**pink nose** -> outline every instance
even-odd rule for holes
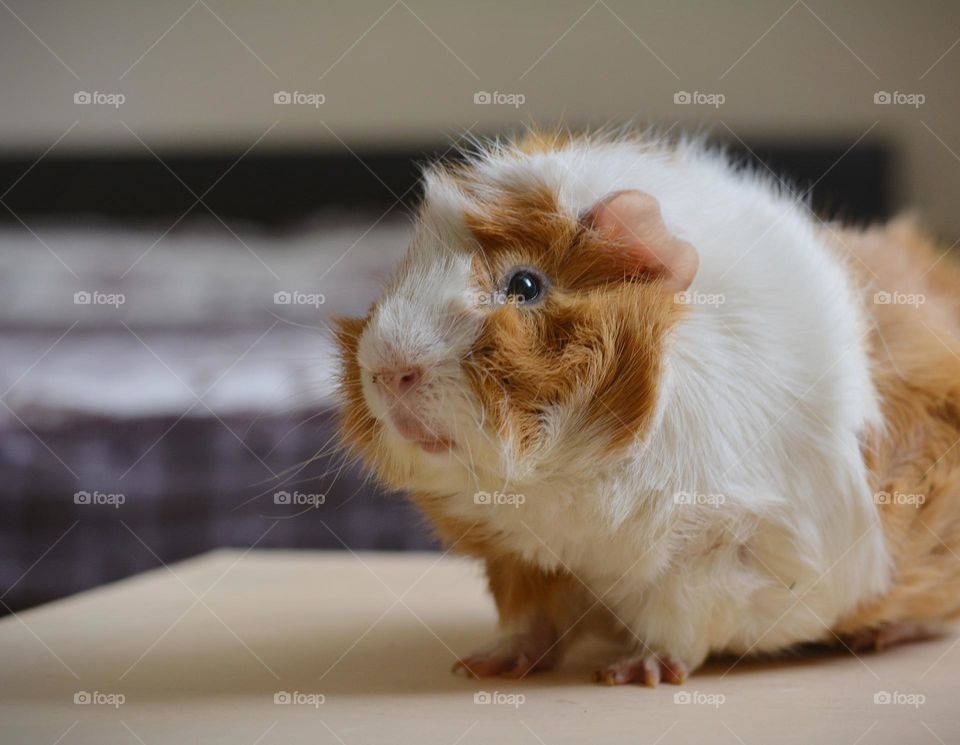
[[[380,388],[396,398],[403,396],[416,386],[422,376],[421,368],[413,366],[399,369],[390,369],[382,370],[374,375],[374,380]]]

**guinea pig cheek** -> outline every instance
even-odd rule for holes
[[[486,317],[464,369],[471,395],[488,430],[487,442],[496,444],[501,455],[514,459],[523,456],[541,439],[543,429],[541,387],[545,383],[549,389],[549,374],[541,346],[531,328],[536,322],[517,309],[508,305],[493,310]]]

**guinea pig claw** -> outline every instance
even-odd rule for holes
[[[523,678],[534,669],[535,661],[530,659],[525,653],[519,653],[516,658],[513,665],[502,673],[503,676],[509,678]]]
[[[640,684],[654,689],[662,682],[678,685],[684,683],[688,674],[686,666],[678,660],[668,655],[660,656],[651,653],[619,660],[595,673],[594,679],[601,684],[608,685]]]

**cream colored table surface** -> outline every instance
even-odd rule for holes
[[[439,745],[593,743],[835,743],[846,745],[948,743],[960,742],[960,645],[950,638],[864,656],[824,655],[777,663],[747,663],[726,674],[731,663],[714,663],[682,686],[602,688],[590,682],[591,662],[582,657],[604,651],[585,649],[561,670],[517,682],[498,679],[471,681],[448,672],[455,656],[485,643],[492,631],[494,616],[477,564],[428,554],[365,554],[271,551],[221,551],[0,620],[0,742],[32,745],[206,743],[269,745],[281,743],[429,743]],[[84,693],[121,704],[74,702]],[[274,698],[285,691],[300,703],[277,704]],[[900,703],[874,703],[881,691]],[[479,692],[489,693],[493,703],[474,702]],[[690,696],[692,704],[674,700],[679,691]]]

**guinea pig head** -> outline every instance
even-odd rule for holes
[[[425,196],[407,256],[365,318],[340,320],[338,336],[343,368],[343,437],[392,486],[434,491],[470,488],[482,478],[517,480],[562,476],[565,470],[617,456],[645,433],[654,417],[663,381],[669,332],[686,308],[675,296],[688,288],[699,265],[695,248],[668,231],[654,196],[635,190],[611,193],[580,209],[562,205],[556,190],[534,180],[493,185],[471,179],[469,172],[438,171],[427,174]]]

